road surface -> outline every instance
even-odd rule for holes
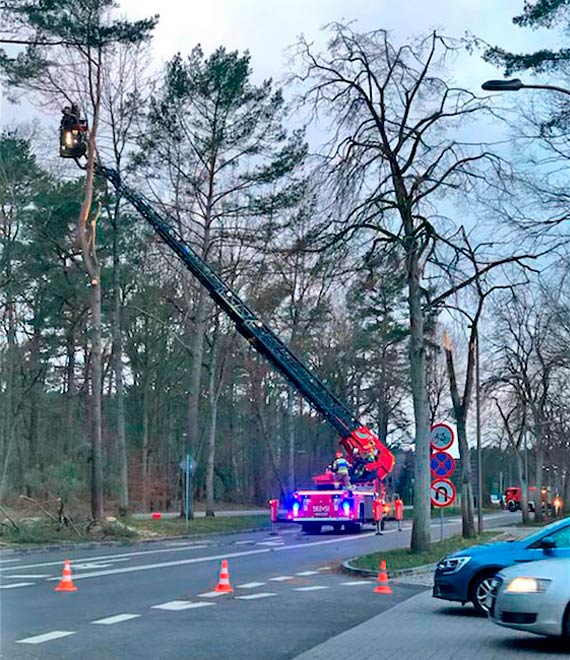
[[[194,660],[245,659],[287,660],[417,594],[420,588],[399,585],[391,597],[373,594],[374,583],[337,572],[338,562],[355,555],[409,544],[410,525],[406,523],[404,531],[389,528],[381,538],[369,531],[357,536],[326,534],[307,537],[295,528],[286,528],[277,538],[262,532],[87,550],[4,553],[0,559],[1,643],[2,659],[104,660],[130,658],[159,660],[186,658]],[[213,596],[221,559],[228,559],[234,594]],[[71,560],[77,593],[55,593],[65,557]],[[516,521],[514,514],[489,515],[488,524],[502,525]],[[458,533],[461,522],[456,518],[445,521],[447,534]],[[439,522],[433,521],[434,538],[439,534]]]

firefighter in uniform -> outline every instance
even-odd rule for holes
[[[350,488],[349,464],[341,451],[337,451],[335,461],[333,462],[332,469],[337,477],[337,482],[342,483],[346,488]]]
[[[377,494],[373,501],[373,516],[376,526],[376,535],[382,535],[383,524],[384,502],[381,497]]]
[[[403,502],[399,495],[396,495],[394,501],[395,517],[398,523],[398,531],[402,531],[401,523],[403,518]]]

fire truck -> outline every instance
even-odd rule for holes
[[[549,515],[561,509],[562,501],[558,495],[552,496],[548,488],[544,487],[541,490],[541,495],[540,499],[543,512]],[[507,487],[503,496],[505,508],[512,512],[515,512],[521,509],[521,487]],[[535,511],[538,499],[537,486],[530,486],[528,489],[528,506],[530,513]]]
[[[96,163],[95,173],[110,182],[121,197],[127,200],[150,225],[155,232],[205,288],[212,299],[233,321],[238,332],[285,378],[340,436],[340,441],[351,467],[351,487],[341,487],[330,469],[314,477],[314,488],[296,491],[286,496],[281,508],[286,513],[279,518],[284,522],[300,523],[306,532],[319,532],[324,524],[332,525],[334,529],[344,528],[348,532],[358,532],[364,524],[373,522],[373,502],[376,496],[387,499],[384,481],[393,469],[395,461],[393,454],[373,432],[353,415],[316,375],[307,368],[269,327],[178,233],[169,218],[158,213],[144,196],[125,185],[117,171]],[[88,130],[75,105],[73,113],[65,113],[60,130],[60,157],[74,159],[78,166],[84,168],[79,160],[86,155]],[[390,514],[393,506],[388,502],[384,504],[386,517]]]

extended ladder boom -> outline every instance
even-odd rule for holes
[[[173,227],[158,214],[144,197],[123,184],[117,171],[97,164],[94,170],[113,184],[119,194],[130,202],[168,246],[174,251],[188,269],[201,283],[215,302],[234,322],[239,333],[247,339],[301,394],[341,436],[341,442],[351,457],[354,449],[363,457],[376,456],[366,464],[367,479],[384,478],[392,470],[394,463],[393,455],[374,433],[360,423],[315,375],[311,373],[279,338],[242,300],[194,250],[191,246],[178,236]]]

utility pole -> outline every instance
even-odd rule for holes
[[[477,508],[478,534],[482,534],[483,530],[483,513],[482,500],[483,496],[482,463],[481,430],[481,401],[480,378],[480,363],[479,340],[479,335],[477,329],[475,338],[476,342],[476,428],[477,450],[477,479],[478,487]]]

